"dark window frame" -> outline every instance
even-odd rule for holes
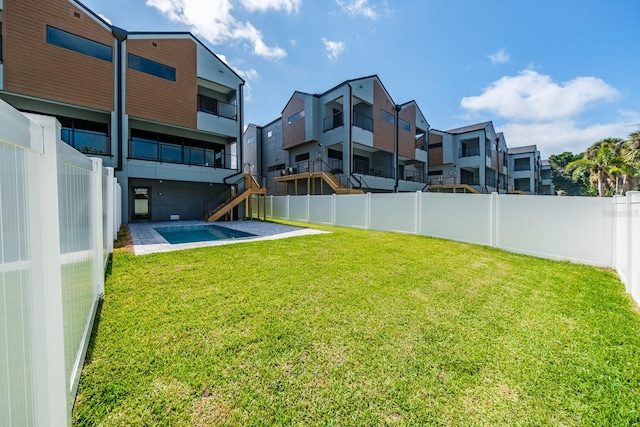
[[[292,124],[306,117],[305,109],[300,111],[288,117],[288,124]]]
[[[132,53],[128,53],[127,60],[127,68],[140,72],[170,81],[176,82],[177,78],[177,72],[175,68]]]
[[[395,115],[383,109],[380,109],[381,113],[380,114],[381,120],[395,125]]]
[[[72,33],[49,25],[46,25],[46,43],[68,50],[98,59],[108,62],[113,62],[113,49],[112,47],[84,37]]]

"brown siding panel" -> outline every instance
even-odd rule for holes
[[[395,150],[395,125],[387,122],[381,119],[381,111],[382,109],[395,116],[395,104],[391,101],[378,81],[374,81],[374,96],[373,117],[374,125],[373,146],[377,149],[393,153]]]
[[[110,31],[102,26],[84,12],[66,0],[49,0],[45,1],[25,0],[4,0],[3,18],[4,91],[12,92],[87,107],[110,111],[114,111],[114,77],[115,41]],[[51,26],[112,47],[112,63],[46,43],[46,25]]]
[[[443,147],[438,147],[436,148],[430,148],[428,151],[428,162],[429,166],[435,165],[439,165],[443,164]]]
[[[282,114],[283,149],[288,149],[305,143],[305,127],[306,117],[299,120],[291,124],[288,123],[288,118],[293,115],[305,109],[305,101],[301,98],[294,97],[289,101]]]
[[[415,131],[416,127],[415,123],[416,113],[416,109],[415,105],[411,104],[401,110],[398,114],[400,118],[410,123],[411,129],[409,132],[400,127],[398,131],[399,137],[399,154],[403,156],[415,159]]]
[[[126,113],[131,116],[195,129],[197,125],[197,49],[195,42],[191,39],[151,39],[127,39],[126,44],[127,55],[130,53],[168,66],[176,69],[176,81],[171,81],[132,69],[126,68]]]

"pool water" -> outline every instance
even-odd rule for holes
[[[158,227],[154,229],[171,244],[190,243],[195,242],[212,241],[251,237],[256,236],[253,234],[214,225],[196,225],[193,226]]]

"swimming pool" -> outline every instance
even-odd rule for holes
[[[197,242],[223,240],[251,237],[257,236],[247,232],[240,231],[218,226],[212,224],[210,225],[176,226],[162,227],[156,227],[155,230],[166,240],[171,244],[176,244]]]

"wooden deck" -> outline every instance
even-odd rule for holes
[[[284,191],[283,195],[287,195],[288,183],[293,181],[294,185],[294,194],[298,194],[299,186],[306,189],[306,194],[324,194],[324,187],[323,182],[328,184],[335,194],[363,194],[364,192],[360,189],[349,189],[342,184],[335,175],[327,172],[306,172],[282,176],[278,176],[274,178],[274,192],[277,197],[278,193],[278,183],[283,183]]]

